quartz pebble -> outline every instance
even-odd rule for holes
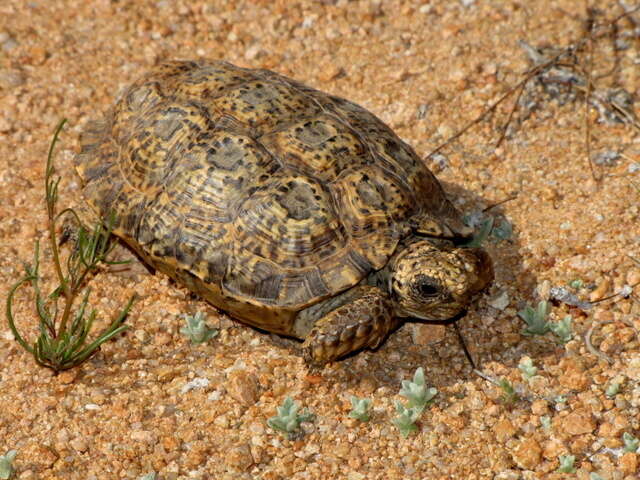
[[[243,405],[248,406],[255,404],[259,396],[259,391],[258,380],[255,374],[241,370],[238,370],[230,373],[226,386],[230,396]]]

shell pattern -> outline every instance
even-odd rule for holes
[[[129,87],[103,121],[92,123],[83,135],[76,168],[84,182],[88,204],[103,217],[114,211],[116,220],[115,231],[150,264],[182,282],[218,306],[256,326],[279,333],[291,333],[291,321],[300,310],[355,286],[368,274],[383,267],[410,229],[411,219],[426,212],[434,217],[453,210],[438,182],[413,151],[373,114],[353,103],[313,89],[271,71],[240,68],[228,63],[175,61],[157,67]]]

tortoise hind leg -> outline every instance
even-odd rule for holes
[[[94,212],[83,202],[72,207],[62,216],[61,229],[59,240],[59,246],[70,241],[73,245],[77,241],[79,228],[83,228],[87,232],[91,232],[95,224],[100,221]]]
[[[100,223],[105,230],[110,226],[105,223],[109,220],[100,219],[92,209],[84,202],[73,207],[74,214],[70,212],[66,213],[62,218],[61,232],[58,241],[59,245],[68,244],[72,248],[78,248],[79,233],[80,229],[84,230],[86,236],[92,236],[97,225]],[[117,241],[116,236],[111,236],[110,241],[115,243],[108,248],[113,250],[108,256],[110,262],[120,263],[121,265],[112,264],[109,269],[111,272],[135,276],[145,274],[155,274],[155,267],[149,262],[144,259],[135,249],[124,242]]]
[[[338,297],[327,300],[324,308],[316,308],[316,312],[324,314],[315,321],[302,346],[304,358],[308,365],[316,367],[332,361],[362,348],[376,348],[397,324],[388,297],[378,288],[370,286],[359,286]],[[333,308],[327,312],[327,308]]]

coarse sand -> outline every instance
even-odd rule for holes
[[[517,84],[532,65],[525,46],[563,48],[584,38],[589,16],[583,0],[493,1],[484,0],[294,1],[1,0],[0,5],[0,297],[3,301],[32,258],[35,241],[41,239],[44,278],[53,279],[43,200],[44,164],[53,129],[63,116],[69,119],[57,151],[61,207],[81,203],[79,180],[71,168],[80,133],[89,120],[101,117],[124,87],[152,65],[167,59],[222,58],[242,66],[272,69],[324,91],[350,99],[374,112],[425,158],[461,211],[474,212],[508,200],[486,212],[514,226],[510,237],[486,242],[496,268],[496,282],[459,324],[483,378],[471,370],[452,328],[404,325],[376,351],[364,351],[312,374],[290,344],[229,319],[160,274],[152,275],[139,266],[101,271],[91,282],[91,301],[102,319],[110,318],[134,291],[138,296],[127,322],[131,328],[78,368],[53,376],[15,342],[5,321],[0,322],[0,455],[15,448],[15,479],[135,479],[154,471],[157,479],[485,479],[639,479],[638,454],[623,451],[623,432],[640,438],[640,287],[633,288],[640,280],[640,133],[630,105],[625,106],[626,122],[605,121],[607,103],[593,103],[585,113],[584,90],[604,95],[615,89],[640,96],[640,12],[618,20],[614,34],[594,34],[577,55],[582,70],[559,66],[550,82],[569,89],[560,77],[568,71],[593,81],[568,95],[528,85],[502,142],[496,147],[518,92],[497,107],[496,111],[429,159],[428,154]],[[554,296],[558,286],[590,303],[582,308],[554,300],[550,321],[572,316],[573,339],[563,344],[552,334],[525,337],[518,310]],[[422,366],[437,395],[418,420],[419,431],[403,438],[392,422],[401,382]],[[315,414],[315,420],[301,424],[305,434],[290,440],[265,424],[288,395]],[[200,311],[220,333],[206,344],[194,346],[180,332],[184,315]],[[18,292],[14,309],[19,326],[31,339],[38,330],[30,289]],[[633,1],[593,0],[592,18],[600,25],[624,13]],[[365,424],[349,417],[351,395],[373,400],[371,420]],[[576,474],[557,473],[560,455],[575,455]],[[495,381],[510,380],[520,398],[507,403]],[[518,366],[527,357],[539,370],[525,380]],[[588,118],[595,181],[587,160],[585,114]]]

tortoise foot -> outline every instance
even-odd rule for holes
[[[358,288],[359,294],[355,299],[331,311],[317,321],[302,345],[303,356],[307,364],[314,369],[363,348],[377,348],[396,324],[388,298],[377,287],[364,286]]]

